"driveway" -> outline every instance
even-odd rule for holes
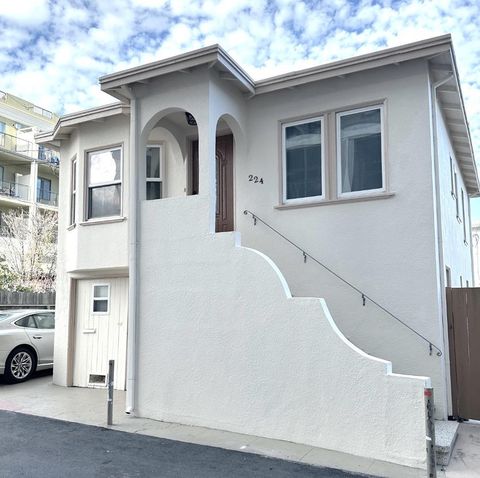
[[[7,411],[0,411],[0,477],[5,478],[25,477],[46,478],[67,476],[71,478],[82,477],[160,477],[211,478],[270,477],[281,478],[285,477],[352,478],[366,475],[352,474],[327,468],[322,468],[218,448],[111,430],[103,428]]]

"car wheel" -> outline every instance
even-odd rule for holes
[[[5,378],[11,383],[19,383],[28,380],[36,370],[36,358],[34,353],[29,349],[25,347],[20,347],[12,351],[12,352],[7,359],[5,370]]]

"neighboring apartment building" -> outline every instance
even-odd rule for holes
[[[0,91],[0,232],[2,228],[2,215],[9,210],[20,208],[31,213],[37,208],[56,210],[58,206],[59,158],[58,153],[35,143],[34,135],[42,131],[51,130],[59,118],[53,113],[9,93]]]
[[[121,102],[63,116],[52,131],[36,137],[40,143],[61,150],[58,285],[54,383],[67,386],[105,386],[108,358],[116,359],[115,387],[127,390],[127,411],[141,416],[299,442],[418,468],[425,468],[424,387],[434,386],[437,418],[446,419],[451,412],[445,286],[472,280],[468,198],[479,193],[478,179],[449,35],[255,82],[220,47],[214,46],[100,78],[101,88]],[[374,305],[369,296],[409,326],[408,328]],[[320,267],[316,258],[357,289]]]

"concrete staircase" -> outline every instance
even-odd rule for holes
[[[450,460],[457,436],[459,423],[455,421],[445,421],[435,420],[436,461],[437,465],[443,466],[447,466]]]

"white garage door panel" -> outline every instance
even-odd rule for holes
[[[127,315],[128,305],[128,278],[116,278],[112,279],[81,280],[77,281],[76,302],[76,328],[73,385],[83,387],[105,386],[105,382],[101,380],[102,376],[108,376],[108,363],[110,359],[115,360],[115,389],[125,390],[126,362]],[[108,313],[93,313],[93,285],[109,285],[109,308]],[[98,382],[91,379],[97,376]]]

